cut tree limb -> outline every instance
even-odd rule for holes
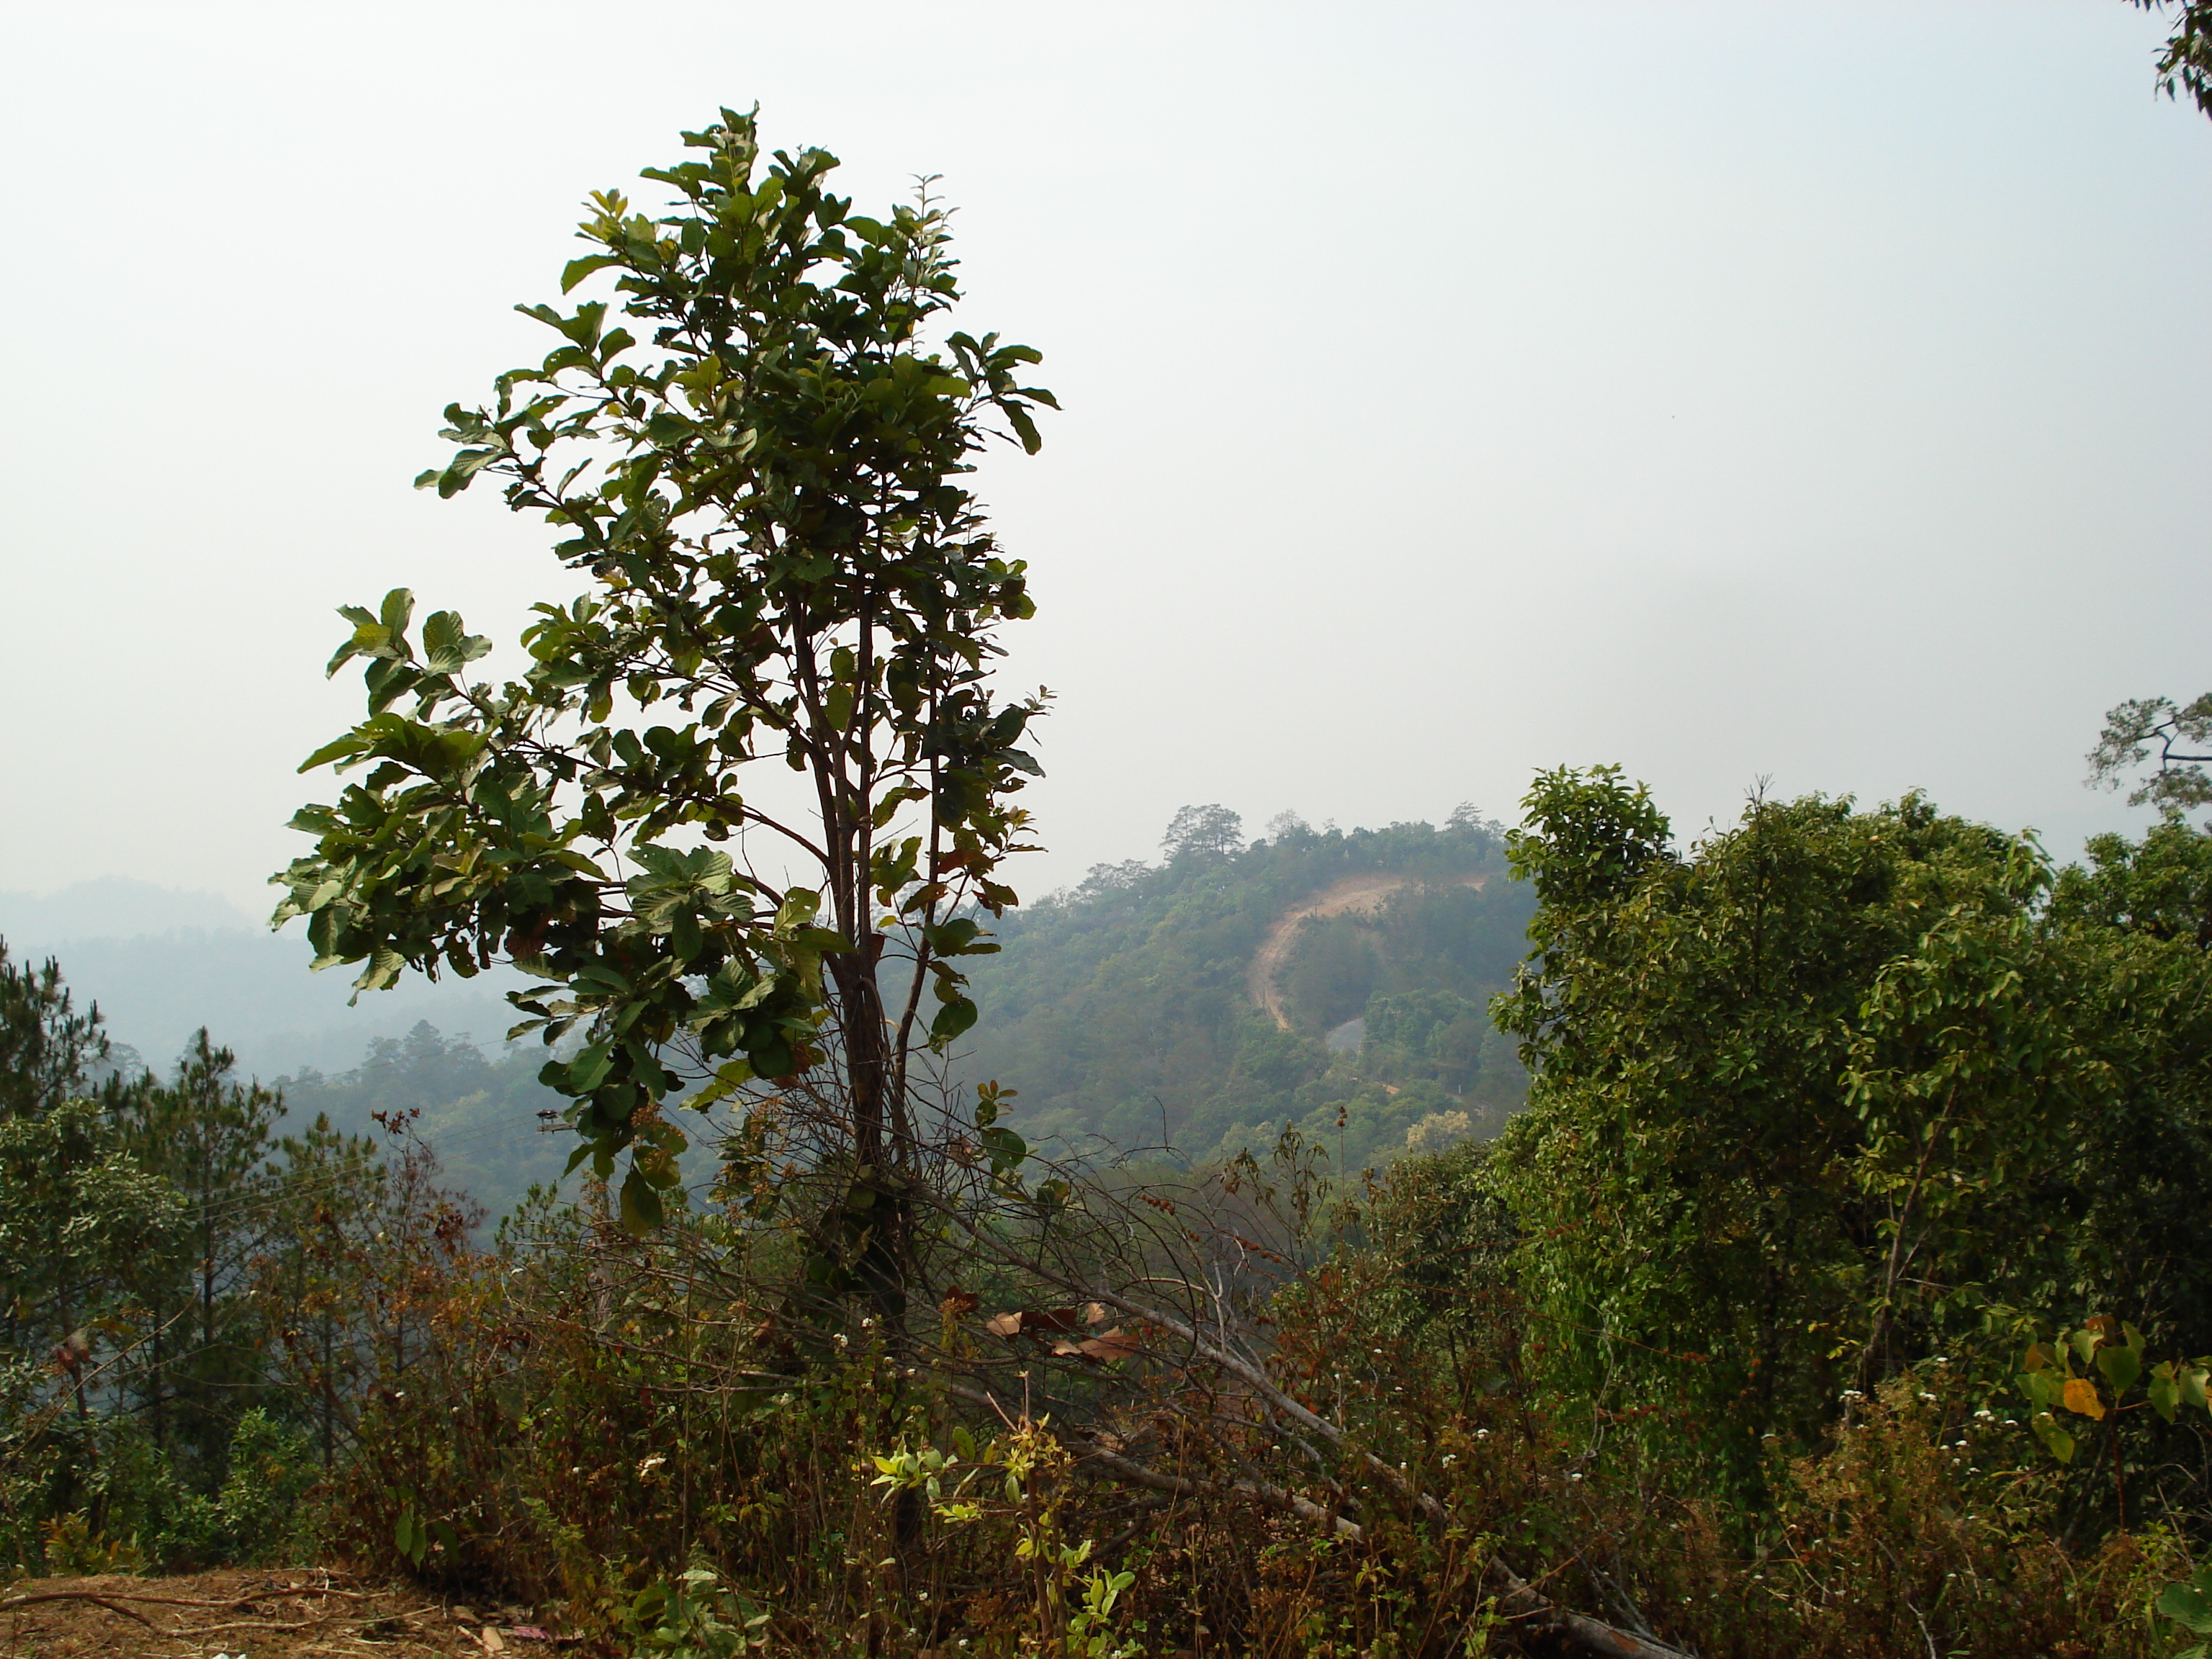
[[[1079,1462],[1095,1463],[1133,1484],[1178,1496],[1237,1495],[1296,1516],[1312,1523],[1331,1528],[1338,1535],[1357,1540],[1364,1534],[1360,1525],[1297,1494],[1261,1481],[1244,1480],[1226,1483],[1205,1483],[1153,1470],[1097,1447],[1085,1449]]]
[[[1282,1415],[1340,1449],[1355,1451],[1363,1463],[1432,1519],[1445,1519],[1443,1506],[1405,1474],[1364,1449],[1348,1445],[1346,1430],[1298,1401],[1276,1383],[1262,1364],[1208,1337],[1196,1322],[1027,1263],[1029,1270],[1070,1291],[1176,1337],[1198,1356],[1235,1376]],[[1601,1659],[1688,1659],[1680,1650],[1559,1607],[1494,1556],[1483,1575],[1503,1611],[1517,1620],[1546,1630]],[[1365,1534],[1359,1524],[1283,1488],[1253,1480],[1212,1484],[1152,1469],[1093,1446],[1081,1458],[1138,1486],[1175,1495],[1239,1496],[1328,1528],[1340,1536],[1358,1540]],[[981,1403],[995,1404],[987,1397],[954,1385],[951,1390]],[[970,1237],[990,1251],[993,1242],[969,1226]]]
[[[160,1634],[168,1634],[143,1615],[103,1595],[82,1591],[54,1591],[11,1597],[0,1601],[0,1612],[38,1604],[69,1601],[89,1602],[135,1621]]]
[[[1492,1557],[1483,1575],[1501,1610],[1517,1620],[1550,1632],[1602,1659],[1688,1659],[1681,1651],[1559,1606],[1513,1571],[1499,1557]],[[1122,1480],[1148,1489],[1182,1497],[1243,1497],[1332,1529],[1339,1536],[1356,1540],[1365,1535],[1359,1524],[1282,1488],[1253,1480],[1217,1484],[1152,1469],[1095,1445],[1084,1450],[1079,1464],[1093,1464]]]
[[[1680,1650],[1561,1607],[1514,1573],[1500,1559],[1493,1556],[1483,1577],[1494,1590],[1500,1609],[1515,1618],[1550,1632],[1604,1659],[1688,1659]]]
[[[0,1600],[0,1611],[15,1606],[58,1600],[113,1600],[169,1606],[250,1611],[256,1597],[248,1595],[216,1599],[185,1599],[111,1589],[94,1592],[75,1590],[42,1592]],[[297,1594],[319,1594],[313,1591],[301,1591]]]

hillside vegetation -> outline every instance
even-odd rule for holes
[[[1217,807],[1185,809],[1161,863],[1098,866],[1079,886],[1009,915],[997,929],[1002,949],[969,970],[981,1016],[961,1071],[1020,1091],[1011,1115],[1030,1139],[1084,1151],[1101,1140],[1123,1151],[1164,1146],[1200,1164],[1272,1145],[1288,1125],[1352,1169],[1459,1139],[1494,1129],[1526,1090],[1512,1045],[1492,1029],[1486,1008],[1523,956],[1532,895],[1505,870],[1501,830],[1464,809],[1442,828],[1419,822],[1376,830],[1316,830],[1287,817],[1246,847],[1235,817]]]
[[[325,1118],[339,1133],[376,1137],[390,1125],[436,1152],[445,1182],[495,1218],[523,1202],[532,1185],[557,1185],[574,1141],[559,1120],[560,1097],[538,1082],[544,1051],[534,1046],[511,1045],[490,1057],[465,1034],[447,1035],[423,1020],[403,1036],[372,1038],[358,1066],[330,1074],[310,1069],[277,1079],[272,1085],[294,1121]]]
[[[1026,731],[1044,698],[1000,699],[989,670],[1034,604],[968,485],[988,445],[1039,446],[1036,350],[933,322],[960,299],[945,209],[927,194],[871,218],[829,190],[826,151],[763,152],[754,117],[726,109],[650,179],[678,198],[659,219],[599,191],[560,288],[606,295],[528,309],[560,342],[447,416],[453,459],[421,481],[451,496],[482,478],[560,530],[564,601],[534,607],[515,679],[471,678],[493,642],[400,589],[344,611],[365,713],[306,764],[333,768],[279,908],[362,990],[520,969],[530,1046],[493,1060],[423,1025],[343,1074],[291,1079],[302,1125],[202,1030],[173,1073],[127,1067],[53,961],[0,957],[0,1571],[90,1574],[335,1559],[602,1653],[684,1659],[1540,1659],[2156,1657],[2212,1631],[2212,1266],[2196,1240],[2212,1198],[2212,696],[2123,704],[2091,762],[2161,817],[2059,870],[2033,840],[1904,799],[1766,799],[1686,843],[1647,790],[1610,765],[1540,774],[1510,835],[1474,814],[1348,834],[1279,818],[1257,842],[1220,806],[1178,812],[1158,865],[1115,865],[1024,912],[1006,865],[1033,842]],[[491,1231],[418,1130],[434,1122],[508,1167],[571,1146],[575,1199],[539,1188]],[[750,767],[808,775],[784,817]]]
[[[0,963],[0,1219],[14,1263],[0,1457],[0,1547],[18,1572],[173,1569],[324,1552],[637,1653],[1401,1656],[1558,1652],[1709,1656],[2167,1652],[2171,1622],[2212,1607],[2201,1551],[2212,1499],[2212,1282],[2188,1238],[2212,1188],[2204,1079],[2212,1073],[2212,836],[2171,817],[2139,842],[2100,838],[2084,868],[2054,870],[2031,842],[1908,801],[1756,803],[1741,823],[1685,848],[1645,793],[1607,770],[1541,778],[1511,839],[1476,821],[1171,847],[1163,864],[1105,870],[1007,931],[973,1047],[1073,1122],[1143,1130],[1139,1100],[1227,1148],[1275,1116],[1300,1132],[1205,1168],[1051,1161],[1009,1136],[988,1086],[961,1107],[973,1136],[918,1253],[930,1309],[899,1332],[805,1289],[837,1160],[791,1136],[767,1099],[714,1141],[721,1170],[643,1238],[617,1225],[607,1187],[528,1202],[493,1235],[409,1136],[348,1139],[319,1114],[531,1112],[522,1053],[498,1063],[424,1028],[347,1075],[293,1083],[319,1121],[283,1134],[275,1101],[205,1047],[173,1081],[122,1076],[55,975]],[[1541,944],[1494,1008],[1541,1063],[1528,1084],[1459,1024],[1528,936]],[[1500,1112],[1527,1093],[1498,1135],[1407,1136],[1412,1107]],[[1377,1176],[1334,1177],[1337,1136]]]

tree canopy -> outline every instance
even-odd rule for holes
[[[2130,805],[2154,805],[2163,811],[2180,812],[2212,802],[2212,779],[2203,769],[2212,762],[2212,692],[2181,705],[2165,696],[2129,700],[2110,710],[2098,743],[2088,756],[2091,783],[2117,789],[2131,781]],[[2130,779],[2148,761],[2152,763],[2148,774]]]
[[[2212,116],[2212,0],[2181,0],[2173,26],[2156,64],[2157,87],[2170,99],[2185,93],[2207,116]],[[2172,0],[2130,0],[2138,9],[2163,14]]]
[[[940,326],[959,295],[944,209],[929,195],[870,219],[827,187],[836,159],[820,149],[763,155],[754,117],[727,111],[685,142],[697,157],[645,174],[676,199],[656,218],[614,190],[594,193],[562,290],[611,277],[614,298],[521,307],[560,337],[544,361],[500,375],[491,403],[447,410],[456,456],[420,481],[448,496],[487,477],[555,528],[557,560],[592,585],[572,602],[538,605],[522,675],[497,686],[465,678],[490,645],[441,611],[413,632],[410,594],[344,612],[355,626],[331,666],[365,659],[368,717],[305,763],[368,770],[333,803],[299,813],[316,848],[281,877],[325,963],[362,963],[362,989],[512,960],[546,987],[516,997],[526,1029],[584,1042],[545,1065],[602,1178],[634,1147],[621,1205],[632,1226],[656,1222],[684,1139],[658,1108],[683,1089],[702,1105],[754,1085],[807,1087],[864,1182],[890,1182],[912,1147],[915,1056],[955,1039],[975,1018],[957,964],[988,946],[982,922],[1016,901],[998,872],[1027,824],[1012,798],[1037,767],[1021,744],[1042,698],[999,702],[988,684],[999,628],[1032,613],[1023,562],[1002,556],[963,477],[994,436],[1036,449],[1035,410],[1052,398],[1018,379],[1036,351]],[[797,781],[763,788],[757,766]]]
[[[1497,1011],[1535,1073],[1529,1109],[1504,1137],[1496,1180],[1525,1235],[1524,1270],[1563,1383],[1613,1409],[1678,1399],[1730,1478],[1756,1479],[1764,1432],[1811,1444],[1845,1389],[1860,1393],[1933,1356],[1975,1352],[1999,1304],[2051,1316],[2112,1309],[2187,1352],[2212,1349],[2212,1265],[2189,1245],[2191,1210],[2212,1188],[2212,970],[2200,939],[2206,838],[2178,826],[2145,849],[2111,837],[2091,847],[2092,866],[2057,877],[2036,843],[1943,814],[1917,796],[1872,811],[1824,797],[1750,804],[1740,823],[1684,853],[1646,792],[1601,769],[1540,777],[1511,854],[1538,892],[1530,961]]]

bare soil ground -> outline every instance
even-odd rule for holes
[[[418,1589],[365,1583],[323,1569],[235,1570],[153,1579],[119,1575],[22,1581],[0,1594],[0,1659],[301,1659],[351,1655],[354,1659],[406,1659],[502,1654],[522,1659],[577,1654],[580,1650],[544,1638],[544,1626],[522,1608],[467,1608],[427,1596]]]
[[[1368,872],[1347,877],[1286,911],[1270,931],[1248,968],[1248,998],[1268,1012],[1281,1030],[1289,1030],[1291,1022],[1283,1009],[1276,978],[1296,938],[1297,924],[1308,916],[1322,917],[1349,913],[1370,915],[1378,911],[1390,895],[1409,883],[1395,874]],[[1480,889],[1486,878],[1471,875],[1458,878],[1459,884]]]

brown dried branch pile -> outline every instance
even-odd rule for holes
[[[565,1644],[546,1638],[544,1625],[520,1608],[473,1610],[430,1599],[410,1587],[362,1583],[343,1573],[317,1570],[228,1571],[153,1580],[118,1575],[25,1581],[0,1595],[0,1659],[204,1659],[249,1650],[256,1659],[323,1659],[353,1655],[359,1659],[420,1659],[422,1656],[553,1655]]]

